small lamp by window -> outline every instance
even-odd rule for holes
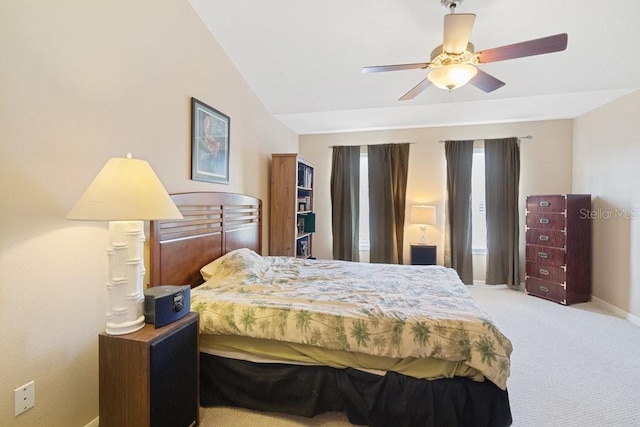
[[[144,220],[169,219],[181,219],[182,215],[147,162],[142,160],[133,159],[129,153],[126,158],[113,158],[108,161],[68,214],[66,219],[77,220],[109,221],[111,245],[107,251],[109,265],[107,290],[110,302],[107,314],[106,333],[113,335],[120,335],[134,332],[144,327],[143,301],[143,282],[145,270],[143,257],[144,235]]]
[[[426,235],[426,225],[436,225],[436,210],[434,206],[420,205],[412,205],[410,213],[410,221],[412,224],[416,224],[420,225],[421,235],[420,240],[420,244],[427,244]]]

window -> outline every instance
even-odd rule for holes
[[[369,197],[368,174],[368,159],[367,152],[361,152],[360,161],[360,170],[359,219],[359,251],[369,251],[370,247],[369,234]]]
[[[486,253],[486,239],[487,235],[486,226],[485,195],[485,158],[483,142],[475,141],[472,167],[472,189],[471,193],[472,203],[472,250],[474,254],[482,254]]]

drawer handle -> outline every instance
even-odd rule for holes
[[[545,286],[541,285],[539,286],[539,290],[545,292],[549,292],[549,288]]]
[[[540,224],[549,224],[550,222],[551,221],[547,218],[540,218],[539,221]]]
[[[540,241],[547,241],[549,240],[549,236],[547,235],[540,235],[539,238]]]
[[[539,257],[544,259],[548,259],[549,256],[548,253],[544,252],[539,252],[538,255]]]
[[[539,273],[542,275],[548,276],[549,275],[549,271],[545,269],[539,269]]]
[[[539,204],[540,207],[548,207],[550,206],[550,202],[548,201],[540,201]]]

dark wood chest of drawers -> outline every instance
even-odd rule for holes
[[[536,195],[527,197],[526,218],[526,284],[525,288],[527,293],[566,305],[589,301],[591,297],[591,224],[590,220],[591,196],[580,194],[569,194],[565,195]]]

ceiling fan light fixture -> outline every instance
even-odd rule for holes
[[[477,69],[473,65],[467,64],[452,64],[432,69],[427,76],[428,80],[438,87],[450,91],[466,85],[477,73]]]

